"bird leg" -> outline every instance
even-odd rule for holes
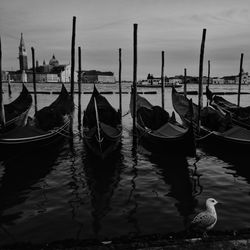
[[[203,238],[207,238],[208,236],[207,232],[205,231],[203,234]]]

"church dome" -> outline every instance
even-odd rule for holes
[[[54,53],[53,55],[49,62],[49,65],[54,66],[58,66],[59,65],[59,61],[56,59]]]

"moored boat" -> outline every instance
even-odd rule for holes
[[[54,145],[61,139],[65,137],[66,130],[70,123],[70,116],[74,109],[74,104],[71,97],[66,89],[63,84],[60,94],[54,102],[48,106],[43,108],[36,112],[33,119],[29,118],[27,125],[22,127],[17,127],[14,129],[1,135],[0,136],[0,144],[1,152],[6,152],[7,155],[13,152],[28,152],[47,146]]]
[[[14,127],[24,126],[27,120],[29,110],[30,110],[32,103],[32,97],[30,93],[24,84],[22,86],[22,90],[19,95],[15,100],[8,104],[5,104],[4,107],[5,122],[4,126],[0,127],[0,134],[10,131],[10,130],[16,128]]]
[[[201,111],[200,127],[198,121],[198,106],[193,103],[192,107],[192,111],[190,111],[189,100],[188,98],[181,94],[179,94],[173,87],[172,92],[172,98],[173,106],[175,110],[179,115],[185,125],[189,125],[192,119],[193,125],[197,143],[204,147],[210,147],[214,148],[218,151],[222,150],[225,153],[244,153],[249,152],[250,148],[250,131],[244,128],[234,124],[233,125],[231,117],[227,112],[227,115],[211,107],[204,107]]]
[[[209,101],[210,101],[210,105],[217,109],[219,108],[220,109],[225,112],[229,113],[231,115],[233,123],[234,123],[245,128],[250,129],[250,106],[244,107],[239,107],[235,104],[231,102],[230,102],[222,97],[215,94],[207,87],[206,90],[206,95]]]
[[[192,126],[184,127],[175,120],[173,115],[170,119],[168,112],[162,108],[158,106],[154,106],[146,99],[138,94],[137,93],[136,100],[136,117],[137,115],[136,124],[136,128],[138,132],[138,136],[142,143],[145,148],[149,150],[153,153],[160,154],[171,154],[184,155],[195,156],[195,144],[194,139],[193,130]],[[133,98],[131,93],[130,110],[133,117]]]
[[[84,142],[91,154],[95,155],[102,159],[104,159],[111,155],[117,149],[120,144],[122,132],[122,128],[121,124],[120,113],[114,109],[104,96],[99,93],[95,86],[94,87],[91,98],[84,113],[83,118],[83,136]]]

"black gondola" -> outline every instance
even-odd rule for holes
[[[178,123],[173,116],[170,119],[168,112],[162,108],[158,106],[154,106],[146,99],[138,94],[137,93],[136,100],[136,113],[137,111],[136,127],[143,146],[149,150],[153,153],[166,154],[178,154],[182,155],[195,156],[195,144],[193,130],[192,126],[185,127]],[[131,93],[130,110],[133,117],[133,98]]]
[[[222,97],[215,94],[207,87],[206,90],[206,94],[207,98],[210,102],[210,105],[217,109],[219,108],[220,109],[225,112],[227,112],[231,115],[233,123],[237,125],[241,126],[250,130],[250,106],[244,107],[239,107],[235,104],[228,101]]]
[[[64,137],[65,131],[68,127],[70,123],[70,116],[74,109],[74,104],[71,97],[66,89],[63,84],[60,94],[54,102],[48,106],[43,108],[35,113],[34,119],[29,119],[26,126],[22,127],[18,127],[4,134],[0,135],[0,144],[1,152],[6,152],[7,154],[14,151],[21,152],[25,151],[29,151],[46,146],[53,144],[57,142]]]
[[[86,145],[92,154],[97,156],[103,159],[109,156],[113,152],[117,149],[120,144],[122,132],[122,128],[121,124],[120,113],[113,108],[104,96],[99,93],[95,86],[90,100],[84,113],[83,120],[83,138]]]
[[[173,106],[175,110],[179,115],[185,125],[189,125],[191,120],[192,119],[196,140],[201,145],[204,147],[216,147],[217,151],[221,150],[225,153],[244,153],[249,152],[250,148],[250,130],[248,130],[232,123],[232,120],[229,114],[225,114],[211,107],[204,107],[201,111],[201,115],[200,126],[198,126],[198,106],[193,103],[192,107],[192,111],[190,111],[189,99],[183,95],[178,93],[173,87],[172,89],[172,100]],[[190,114],[194,114],[191,116]]]
[[[19,96],[12,102],[4,105],[5,123],[3,127],[1,128],[0,126],[0,133],[4,133],[9,131],[14,128],[20,126],[24,126],[27,120],[29,110],[30,110],[32,103],[32,97],[30,93],[27,89],[23,83],[22,87],[22,91],[21,91]]]

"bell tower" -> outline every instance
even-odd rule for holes
[[[21,36],[19,48],[19,61],[20,69],[21,71],[26,70],[28,69],[28,65],[27,54],[25,47],[23,36],[22,32],[21,35]]]

